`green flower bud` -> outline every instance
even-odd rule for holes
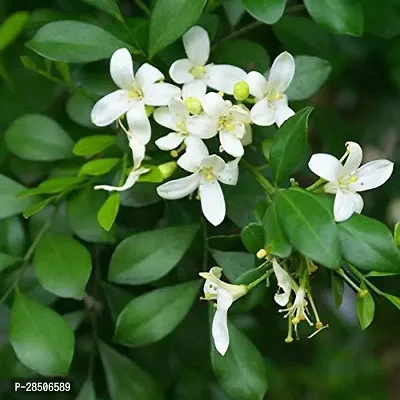
[[[175,171],[177,168],[177,164],[175,161],[172,161],[165,163],[158,166],[159,169],[163,177],[163,179],[167,179],[172,176]]]
[[[149,117],[151,116],[155,109],[155,107],[146,105],[145,106],[146,115]]]
[[[247,99],[250,93],[250,90],[248,84],[244,81],[239,81],[241,82],[237,82],[234,86],[234,98],[238,101],[243,101]]]
[[[184,104],[188,111],[192,114],[196,115],[200,114],[202,110],[202,106],[200,102],[197,98],[191,97],[189,97],[184,100]]]

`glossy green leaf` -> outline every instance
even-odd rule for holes
[[[104,59],[109,59],[117,49],[126,47],[132,51],[133,50],[130,46],[116,38],[108,32],[97,26],[85,22],[75,21],[56,21],[48,24],[40,28],[32,39],[26,43],[26,46],[40,55],[48,59],[56,61],[61,61],[69,63],[87,63]]]
[[[357,314],[361,328],[363,330],[367,329],[372,322],[374,318],[375,310],[375,303],[371,294],[367,294],[365,297],[357,296],[356,307]]]
[[[100,153],[109,147],[113,146],[115,143],[115,136],[107,135],[95,135],[91,136],[88,136],[81,139],[74,145],[73,150],[73,154],[80,156],[91,156]]]
[[[331,281],[331,288],[335,306],[337,309],[341,306],[343,298],[344,290],[344,280],[333,271],[332,270]]]
[[[85,292],[85,288],[91,273],[91,256],[87,249],[76,240],[68,236],[51,233],[47,232],[43,237],[36,248],[33,263],[39,281],[45,289],[61,297],[82,299]]]
[[[111,228],[117,216],[120,204],[120,193],[112,193],[107,199],[101,207],[98,212],[97,217],[99,223],[106,231],[110,231]]]
[[[360,1],[356,0],[304,0],[305,5],[312,18],[318,23],[326,27],[335,33],[342,34],[348,34],[357,36],[361,36],[363,32],[363,13]]]
[[[234,27],[240,20],[244,14],[245,12],[244,6],[242,2],[242,0],[227,0],[223,1],[223,6],[228,20],[231,26]]]
[[[329,268],[335,269],[340,266],[340,246],[338,230],[333,218],[332,212],[327,209],[319,200],[318,196],[297,188],[294,188],[279,192],[274,200],[278,219],[288,240],[300,253],[316,262],[321,264]]]
[[[25,25],[28,20],[30,16],[28,12],[18,11],[9,16],[6,20],[1,23],[0,28],[0,51],[4,50],[4,49],[16,39],[23,30]]]
[[[378,221],[362,215],[354,215],[348,220],[339,224],[340,239],[342,248],[343,257],[350,263],[359,268],[371,271],[388,272],[400,272],[400,252],[395,245],[392,233],[384,224]]]
[[[143,174],[138,178],[138,182],[143,182],[158,183],[163,182],[164,178],[164,177],[161,171],[158,167],[158,166],[142,164],[143,167],[149,169],[148,173]]]
[[[394,236],[395,244],[399,249],[400,247],[400,222],[397,222],[394,229]]]
[[[264,217],[263,222],[264,233],[265,239],[265,243],[264,247],[268,249],[271,254],[282,258],[286,258],[290,255],[292,251],[292,247],[286,236],[278,219],[275,201],[269,207]]]
[[[330,75],[332,68],[329,62],[316,57],[306,56],[295,56],[295,74],[294,78],[286,92],[289,100],[304,100],[315,94],[321,87]]]
[[[302,158],[307,148],[308,124],[308,119],[313,107],[307,107],[298,112],[293,116],[284,122],[275,135],[270,149],[269,160],[274,176],[275,183],[278,184],[288,177],[291,172]]]
[[[85,2],[105,12],[106,12],[118,20],[118,21],[123,22],[123,18],[120,10],[118,6],[117,0],[82,0]]]
[[[173,331],[180,323],[189,311],[198,295],[201,281],[197,280],[177,285],[154,290],[139,297],[131,301],[123,310],[118,318],[115,335],[115,340],[126,345],[139,346],[145,345],[159,341]]]
[[[400,274],[400,270],[399,272],[386,272],[372,271],[365,275],[365,277],[382,277],[395,276]]]
[[[78,175],[85,175],[98,176],[106,174],[111,171],[114,167],[120,163],[120,158],[105,158],[103,159],[97,159],[89,161],[82,166],[79,171]]]
[[[66,106],[66,111],[70,119],[76,123],[82,126],[89,128],[95,128],[95,127],[91,120],[91,111],[95,103],[93,101],[83,94],[78,92],[76,92],[69,96]]]
[[[61,160],[72,156],[73,141],[58,123],[46,116],[35,114],[26,114],[13,122],[5,133],[5,139],[7,147],[11,152],[20,157],[27,160],[48,161]]]
[[[242,229],[241,234],[242,241],[248,251],[252,253],[257,253],[260,249],[264,248],[265,239],[264,238],[264,233],[262,225],[255,223],[251,223]]]
[[[83,177],[62,176],[60,177],[52,178],[44,181],[39,184],[38,187],[29,189],[22,191],[18,194],[18,197],[22,197],[38,195],[47,194],[56,194],[72,188],[83,182]]]
[[[252,342],[233,324],[228,324],[230,343],[227,353],[223,356],[218,353],[211,343],[211,360],[214,373],[220,385],[232,400],[263,400],[268,387],[267,373],[263,358]]]
[[[99,351],[105,374],[107,385],[111,400],[130,400],[134,399],[147,400],[162,400],[163,397],[154,378],[132,361],[104,343],[99,341]]]
[[[150,26],[149,51],[149,57],[151,58],[162,49],[182,36],[199,18],[206,3],[206,0],[158,0],[152,12]]]
[[[37,203],[35,203],[29,206],[23,213],[24,218],[29,218],[33,215],[37,214],[38,213],[52,202],[54,201],[54,198],[52,197],[45,199]]]
[[[16,292],[11,316],[10,331],[10,341],[20,361],[26,366],[42,375],[49,376],[67,375],[74,351],[74,336],[72,330],[61,316],[54,311],[40,304],[36,301],[21,293]]]
[[[212,249],[211,253],[213,257],[217,263],[217,265],[223,268],[223,274],[226,275],[231,282],[235,280],[254,267],[254,255],[246,252],[232,251],[223,251]]]
[[[4,253],[18,257],[23,257],[25,254],[27,246],[27,233],[25,229],[25,225],[21,219],[17,216],[12,217],[1,220],[0,225],[0,252]]]
[[[245,7],[248,12],[256,19],[267,24],[273,24],[277,22],[283,15],[286,3],[286,0],[242,0]]]
[[[109,280],[118,283],[137,285],[148,283],[159,279],[164,276],[174,268],[183,256],[189,247],[199,229],[198,225],[170,227],[136,234],[129,237],[119,244],[112,257],[109,270]]]
[[[399,309],[400,309],[400,298],[396,296],[386,293],[381,293],[382,295],[383,296],[388,300],[396,307]]]
[[[87,378],[83,384],[75,400],[97,400],[95,389],[93,383],[93,381],[89,378]]]
[[[85,317],[85,315],[84,310],[76,310],[78,311],[73,311],[62,315],[62,316],[67,323],[70,328],[74,331],[76,331],[83,321]]]
[[[2,219],[14,215],[19,214],[29,207],[31,205],[36,202],[37,199],[33,198],[18,198],[18,194],[26,188],[18,183],[3,175],[0,175],[0,219]]]

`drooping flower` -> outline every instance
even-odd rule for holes
[[[222,150],[235,157],[243,157],[244,151],[242,141],[249,129],[251,121],[249,111],[244,106],[234,105],[229,101],[223,99],[218,93],[209,93],[204,97],[203,104],[203,108],[205,112],[203,114],[190,117],[187,122],[188,130],[193,134],[200,137],[211,133],[214,135],[218,133]]]
[[[216,310],[212,325],[212,333],[216,350],[222,355],[224,356],[229,346],[229,336],[227,316],[228,310],[234,301],[243,296],[248,292],[246,285],[235,285],[226,283],[220,280],[222,273],[222,268],[214,267],[207,273],[198,274],[206,280],[204,287],[205,300],[216,300]]]
[[[224,92],[228,94],[233,94],[233,87],[236,82],[244,80],[246,73],[241,69],[237,67],[229,65],[222,65],[206,64],[209,58],[210,52],[210,43],[209,36],[206,30],[199,26],[194,26],[183,35],[183,44],[188,58],[178,60],[173,63],[170,68],[169,73],[173,81],[179,84],[184,84],[184,89],[187,84],[196,80],[201,81],[204,87],[208,86],[216,90]]]
[[[257,125],[264,126],[269,126],[275,123],[280,126],[289,118],[294,115],[294,111],[288,107],[288,101],[285,92],[289,86],[294,76],[295,68],[295,63],[293,57],[287,52],[283,52],[274,61],[267,80],[263,75],[258,72],[254,71],[249,72],[245,79],[250,88],[250,92],[256,99],[256,103],[251,110],[251,121]]]
[[[307,308],[308,304],[306,297],[307,293],[304,287],[301,286],[296,289],[295,301],[294,299],[293,305],[282,311],[287,311],[286,317],[291,318],[291,322],[297,327],[297,326],[301,321],[306,320],[311,327],[313,324],[309,317],[309,313]]]
[[[164,79],[164,76],[158,69],[147,63],[143,64],[134,75],[132,59],[130,54],[126,47],[118,50],[112,55],[110,63],[110,73],[113,80],[119,89],[107,95],[99,100],[94,106],[91,113],[92,122],[98,126],[107,126],[119,118],[130,110],[136,115],[136,121],[141,128],[150,131],[150,124],[145,109],[145,105],[152,106],[166,106],[172,97],[180,96],[180,89],[173,85],[167,83],[159,82]]]
[[[188,146],[185,154],[180,157],[178,161],[179,166],[192,174],[186,177],[168,182],[158,187],[157,192],[162,198],[170,200],[179,199],[187,196],[198,189],[199,193],[202,211],[207,220],[215,226],[220,224],[225,219],[226,209],[224,196],[219,182],[230,185],[236,185],[238,177],[238,159],[225,163],[223,159],[216,155],[210,155],[206,146],[200,141],[194,146]]]
[[[274,297],[275,302],[282,307],[287,305],[289,301],[292,288],[292,279],[288,272],[283,268],[279,264],[274,257],[272,263],[274,272],[277,280],[278,286],[282,291],[282,293],[276,293]]]
[[[393,171],[394,165],[391,161],[385,160],[378,160],[372,161],[360,167],[363,155],[361,147],[356,142],[346,142],[347,150],[341,161],[331,155],[322,153],[313,155],[308,163],[310,170],[328,182],[324,187],[324,192],[335,194],[334,211],[335,221],[340,222],[347,220],[355,213],[361,213],[364,205],[363,199],[357,192],[373,189],[382,185],[388,180]],[[342,163],[346,158],[346,162],[343,166]]]
[[[133,168],[132,169],[126,181],[123,185],[124,186],[119,186],[99,185],[94,187],[95,190],[100,190],[98,189],[109,191],[116,191],[121,192],[129,189],[132,188],[140,176],[141,175],[146,173],[150,171],[148,168],[141,167],[137,169]]]

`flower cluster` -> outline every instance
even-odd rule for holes
[[[175,61],[170,67],[169,75],[176,84],[182,84],[182,88],[164,82],[165,77],[158,69],[146,62],[135,73],[131,56],[127,49],[119,49],[113,54],[110,64],[110,75],[119,89],[99,100],[93,108],[91,115],[93,123],[98,126],[106,126],[116,121],[126,133],[132,153],[133,167],[125,184],[120,187],[101,185],[94,189],[125,191],[133,186],[141,174],[147,173],[148,169],[141,167],[151,135],[149,116],[153,113],[154,120],[160,125],[169,129],[170,133],[154,141],[160,150],[170,151],[175,157],[182,153],[176,164],[192,175],[163,184],[157,188],[158,195],[166,199],[177,199],[187,196],[197,190],[204,216],[214,225],[220,224],[224,219],[226,212],[224,196],[220,184],[236,185],[238,178],[238,164],[244,153],[244,147],[252,142],[251,124],[269,126],[275,123],[279,126],[295,113],[288,107],[285,91],[293,79],[295,67],[293,58],[287,51],[279,55],[272,65],[268,79],[258,72],[247,73],[236,66],[207,64],[210,53],[210,41],[207,31],[199,26],[194,26],[182,37],[187,58]],[[234,158],[226,163],[219,155],[210,154],[204,141],[218,136],[220,145],[219,150]],[[255,96],[248,102],[254,104],[250,110],[243,103],[250,95]],[[238,104],[224,98],[225,94],[234,96]],[[125,116],[128,127],[123,125]],[[215,91],[207,92],[207,88]]]

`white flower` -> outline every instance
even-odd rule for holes
[[[287,97],[284,93],[289,86],[293,78],[295,70],[295,65],[293,57],[287,52],[283,52],[274,61],[269,74],[268,81],[261,73],[254,71],[249,72],[245,80],[250,87],[250,92],[256,99],[256,103],[251,110],[251,119],[253,123],[262,126],[269,126],[275,123],[280,126],[289,118],[294,115],[294,111],[289,108]]]
[[[233,94],[233,88],[235,83],[244,80],[246,73],[241,69],[237,67],[229,65],[220,65],[206,64],[210,54],[210,42],[208,34],[206,30],[199,26],[195,26],[183,35],[183,44],[188,58],[178,60],[173,63],[170,68],[169,73],[172,79],[179,84],[184,84],[184,89],[187,84],[196,80],[200,81],[204,87],[208,86],[216,90],[224,92],[228,94]]]
[[[222,355],[224,356],[229,346],[229,335],[227,321],[227,313],[229,308],[233,302],[247,293],[247,287],[244,285],[235,285],[226,283],[220,280],[222,272],[222,268],[214,267],[207,273],[198,274],[206,280],[204,287],[205,300],[216,300],[216,313],[215,313],[212,325],[212,333],[216,350]]]
[[[141,175],[150,171],[148,168],[144,168],[142,167],[137,169],[133,168],[132,169],[124,185],[119,187],[106,185],[99,185],[94,187],[95,191],[100,189],[108,191],[117,191],[119,192],[127,190],[131,188],[136,182],[140,175]]]
[[[282,289],[283,293],[275,293],[274,299],[277,304],[281,306],[286,306],[289,301],[290,296],[292,288],[292,279],[288,272],[280,266],[276,259],[273,259],[272,263],[274,272],[277,279],[278,287]]]
[[[170,150],[174,149],[180,145],[182,141],[186,141],[190,138],[194,141],[201,141],[201,139],[206,139],[215,135],[208,132],[201,132],[205,134],[199,136],[193,135],[189,132],[186,125],[190,115],[183,101],[177,98],[173,98],[167,107],[161,107],[156,109],[153,115],[154,118],[157,123],[172,130],[169,134],[156,140],[155,144],[162,150]]]
[[[218,131],[222,150],[235,157],[243,157],[244,151],[242,141],[251,122],[249,112],[244,106],[234,105],[229,101],[225,100],[219,95],[215,93],[208,93],[204,98],[202,105],[205,113],[190,117],[187,122],[187,128],[192,134],[203,138],[207,134],[215,135]]]
[[[347,151],[340,161],[334,156],[327,154],[316,154],[311,157],[308,165],[312,172],[329,182],[324,187],[325,192],[335,194],[334,211],[335,220],[338,222],[344,221],[350,218],[354,212],[361,213],[364,205],[362,197],[357,192],[373,189],[380,186],[386,182],[393,172],[394,164],[387,160],[378,160],[372,161],[360,167],[363,155],[361,147],[356,142],[346,142]],[[340,162],[348,157],[344,165]]]
[[[207,220],[215,226],[220,224],[225,217],[226,211],[224,196],[219,182],[231,185],[236,185],[238,177],[238,159],[226,163],[219,156],[215,155],[210,156],[206,146],[201,141],[193,146],[188,146],[186,153],[180,157],[177,163],[179,166],[192,174],[186,177],[168,182],[158,187],[157,190],[158,194],[165,199],[171,200],[183,198],[198,189],[203,213]]]
[[[290,317],[292,322],[296,327],[301,321],[306,320],[310,325],[314,325],[309,318],[308,313],[307,307],[308,303],[306,299],[306,295],[307,295],[306,291],[304,287],[299,287],[296,291],[295,299],[292,306],[284,310],[280,310],[287,313],[285,317]]]
[[[130,110],[136,114],[136,118],[141,128],[150,131],[150,125],[145,110],[145,105],[154,106],[166,106],[172,97],[180,96],[180,89],[171,84],[158,82],[164,78],[164,75],[156,68],[147,63],[143,64],[134,75],[132,59],[128,50],[123,48],[116,51],[113,55],[110,62],[110,73],[113,80],[120,89],[100,99],[94,106],[91,114],[92,122],[98,126],[107,126]]]

